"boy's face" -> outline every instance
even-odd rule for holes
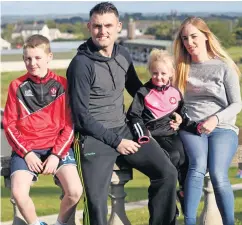
[[[152,83],[155,85],[160,87],[167,84],[169,80],[173,75],[172,71],[165,63],[161,62],[153,62],[150,68],[150,73],[152,77]]]
[[[40,77],[44,77],[47,73],[49,65],[48,64],[52,59],[53,58],[53,54],[51,53],[46,53],[43,48],[39,47],[34,47],[36,48],[28,48],[24,50],[23,59],[27,70],[31,75]]]

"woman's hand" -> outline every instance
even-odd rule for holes
[[[206,121],[201,124],[200,128],[200,132],[202,133],[209,134],[215,129],[218,124],[218,120],[217,116],[213,116],[209,117]]]

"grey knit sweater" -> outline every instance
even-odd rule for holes
[[[219,123],[217,127],[221,128],[232,129],[238,134],[238,129],[235,125],[236,120],[236,116],[240,111],[242,106],[241,102],[241,98],[239,81],[239,77],[234,70],[230,68],[227,64],[222,61],[218,59],[212,59],[202,63],[192,63],[191,65],[184,97],[185,104],[188,110],[188,115],[192,120],[197,121],[202,121],[213,115],[217,116],[219,120]]]

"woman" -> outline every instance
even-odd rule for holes
[[[200,124],[198,130],[201,135],[197,135],[183,130],[180,131],[180,135],[189,159],[189,168],[185,184],[185,225],[196,225],[196,213],[201,197],[204,177],[207,169],[208,168],[213,186],[217,203],[224,225],[234,225],[234,198],[232,188],[228,176],[228,170],[238,145],[238,129],[235,125],[236,119],[236,115],[241,111],[241,101],[239,81],[240,71],[233,61],[223,49],[215,35],[210,30],[205,22],[201,18],[192,17],[186,19],[181,25],[174,43],[174,51],[177,69],[176,85],[184,95],[184,99],[188,117],[192,120]]]

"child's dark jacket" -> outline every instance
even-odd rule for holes
[[[139,123],[143,129],[147,128],[150,132],[152,136],[169,136],[177,132],[171,128],[169,123],[173,118],[172,116],[175,111],[180,115],[183,105],[183,99],[181,93],[177,89],[170,85],[165,85],[162,87],[158,87],[152,84],[151,80],[138,90],[128,111],[127,116],[128,120],[133,124]]]

